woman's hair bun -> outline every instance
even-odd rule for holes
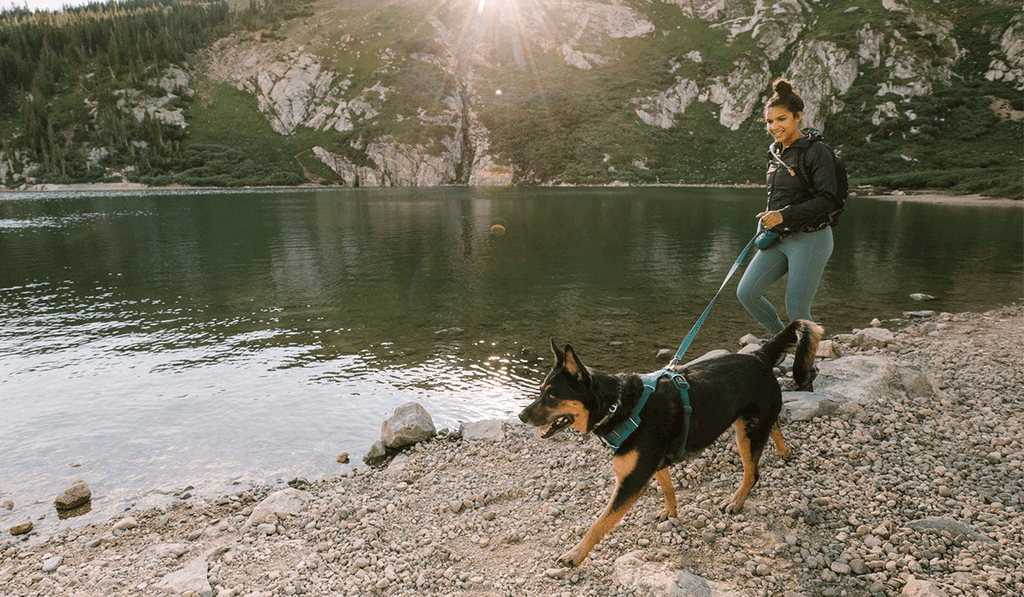
[[[781,98],[793,93],[793,89],[792,85],[788,80],[780,78],[773,83],[773,89],[776,95]]]

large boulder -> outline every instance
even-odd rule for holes
[[[832,361],[823,361],[818,364],[819,374],[813,383],[816,392],[833,398],[840,402],[870,402],[882,396],[902,393],[903,386],[898,369],[893,361],[885,357],[873,356],[851,356]]]
[[[381,439],[387,448],[392,449],[414,444],[433,438],[438,433],[429,414],[420,404],[411,402],[395,409],[394,415],[382,423]]]
[[[814,383],[815,392],[831,398],[837,402],[868,402],[886,396],[931,397],[942,397],[942,391],[927,375],[916,369],[897,366],[893,360],[880,356],[850,356],[831,361],[818,362],[819,374]]]

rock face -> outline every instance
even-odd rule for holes
[[[326,13],[321,22],[305,23],[306,37],[332,39],[332,43],[299,46],[227,38],[207,54],[211,76],[252,94],[273,129],[286,136],[303,131],[354,133],[347,144],[314,146],[312,154],[350,186],[426,186],[450,184],[505,185],[531,173],[518,171],[512,156],[496,154],[480,112],[486,108],[485,98],[497,95],[493,82],[505,80],[497,49],[509,41],[516,70],[531,69],[540,59],[573,70],[590,71],[624,59],[623,39],[649,45],[678,27],[678,13],[601,0],[563,0],[544,10],[521,10],[515,3],[443,0],[431,9],[402,7],[422,23],[414,30],[418,42],[384,43],[353,32],[340,35],[330,25],[338,16]],[[733,132],[753,125],[765,100],[769,80],[782,75],[792,78],[806,102],[803,124],[824,130],[825,119],[848,108],[842,99],[869,70],[879,81],[873,97],[855,109],[875,125],[892,118],[914,118],[904,100],[928,94],[954,80],[954,73],[966,54],[954,35],[954,24],[937,11],[920,10],[901,0],[885,0],[879,10],[850,6],[843,9],[795,0],[754,1],[664,0],[677,6],[682,16],[724,36],[724,44],[748,49],[731,62],[718,60],[706,46],[668,56],[670,71],[651,75],[669,83],[626,99],[644,124],[670,130],[694,104],[711,105],[719,123]],[[984,76],[1024,90],[1024,18],[1019,15],[1005,26],[985,31],[994,45]],[[426,71],[439,88],[415,106],[402,103],[412,90],[401,88],[400,71],[415,79]],[[375,64],[366,73],[332,66],[353,62]],[[823,20],[832,28],[842,26],[842,33],[821,36]],[[476,15],[469,27],[463,15]]]
[[[78,480],[55,498],[55,505],[58,510],[69,510],[77,508],[84,505],[90,501],[92,496],[91,490],[86,482],[82,480]]]

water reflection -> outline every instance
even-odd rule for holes
[[[676,347],[704,308],[753,231],[763,191],[714,189],[396,189],[392,190],[188,192],[18,195],[0,198],[0,453],[4,454],[4,493],[41,504],[80,475],[87,476],[100,512],[151,488],[161,497],[202,480],[310,476],[338,469],[334,459],[340,451],[362,454],[394,407],[414,399],[425,404],[441,428],[465,420],[511,415],[532,395],[547,366],[549,338],[573,343],[587,363],[610,370],[654,370],[657,349]],[[857,200],[836,232],[836,248],[819,292],[815,314],[830,331],[841,332],[918,307],[908,294],[922,291],[940,298],[928,307],[948,311],[981,310],[1018,300],[1022,293],[1022,210],[886,203]],[[736,338],[758,329],[727,289],[690,351],[691,357],[713,348],[736,348]]]

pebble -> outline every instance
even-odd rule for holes
[[[67,593],[82,597],[149,596],[160,579],[189,566],[206,571],[210,594],[222,597],[276,597],[280,595],[379,594],[400,597],[471,594],[601,597],[651,593],[637,588],[654,578],[676,578],[683,568],[736,594],[785,596],[898,595],[910,578],[928,581],[938,595],[1024,595],[1024,469],[1021,465],[1024,413],[1022,347],[1005,342],[1006,330],[1024,329],[1024,311],[1018,306],[986,314],[941,314],[926,321],[911,319],[891,328],[892,338],[883,345],[836,339],[837,353],[847,357],[885,357],[902,370],[923,372],[941,391],[931,397],[889,392],[808,421],[783,421],[782,429],[794,457],[784,464],[770,445],[761,460],[761,478],[742,513],[724,516],[717,507],[741,479],[741,466],[730,436],[709,447],[698,459],[672,467],[680,513],[667,521],[655,520],[664,503],[655,484],[577,569],[560,567],[555,559],[575,544],[604,507],[615,484],[607,450],[593,440],[566,431],[544,442],[523,426],[506,425],[505,440],[478,444],[448,433],[407,451],[394,472],[357,469],[309,485],[309,500],[290,514],[273,510],[250,531],[242,524],[263,500],[281,487],[258,486],[207,502],[196,498],[153,510],[134,510],[108,525],[64,528],[49,537],[4,535],[0,540],[0,583],[11,597]],[[632,553],[639,568],[627,568],[619,558]]]

